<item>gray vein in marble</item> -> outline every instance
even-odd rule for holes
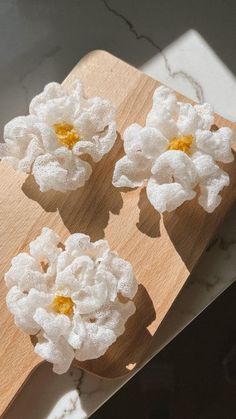
[[[139,34],[131,21],[125,16],[112,7],[108,4],[107,0],[101,0],[107,10],[115,16],[121,19],[128,27],[130,31],[135,37],[138,41],[139,40],[143,39],[155,48],[160,54],[163,58],[165,65],[167,71],[170,77],[175,79],[179,77],[187,80],[193,88],[195,92],[197,99],[199,103],[204,103],[204,95],[202,86],[190,75],[185,72],[181,70],[177,71],[172,70],[168,59],[164,53],[161,47],[157,45],[157,44],[152,38],[147,35],[143,34]]]
[[[76,389],[78,390],[78,395],[81,396],[82,392],[81,386],[82,388],[82,386],[85,373],[84,370],[81,370],[81,374],[78,380],[77,381]]]

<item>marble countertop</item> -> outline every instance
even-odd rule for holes
[[[234,41],[236,37],[235,15],[236,6],[234,1],[206,1],[191,2],[183,0],[178,2],[178,9],[174,1],[139,0],[134,3],[130,0],[43,0],[9,0],[1,2],[0,13],[0,79],[1,131],[6,122],[14,116],[25,113],[30,99],[48,82],[53,80],[61,81],[84,54],[93,49],[105,49],[141,69],[148,74],[195,100],[200,101],[206,100],[213,104],[216,111],[232,121],[236,121],[236,58]],[[53,374],[50,365],[44,363],[34,372],[5,415],[9,419],[41,419],[84,418],[88,417],[130,378],[115,380],[102,380],[72,367],[67,374],[60,376]],[[155,355],[236,279],[236,205],[228,215],[221,229],[199,262],[160,328],[152,348],[151,357]]]

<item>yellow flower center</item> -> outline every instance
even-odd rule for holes
[[[51,307],[58,313],[68,315],[68,316],[72,314],[73,310],[74,303],[70,297],[68,297],[57,295],[52,302]]]
[[[193,140],[193,136],[191,135],[187,136],[174,137],[170,142],[168,148],[168,150],[179,150],[185,152],[186,154],[190,154],[192,152],[190,151],[192,144]]]
[[[58,138],[62,145],[64,145],[69,149],[71,150],[75,144],[77,142],[81,139],[73,126],[73,125],[66,123],[58,123],[53,125],[53,127]]]

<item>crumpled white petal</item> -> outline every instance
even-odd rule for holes
[[[35,161],[32,172],[39,187],[42,193],[51,189],[62,192],[66,192],[68,190],[75,190],[80,187],[82,187],[89,178],[92,172],[90,164],[82,160],[78,157],[74,157],[72,153],[64,147],[62,147],[53,154],[49,154],[49,153],[39,156]]]
[[[4,161],[9,162],[17,170],[29,173],[36,158],[43,153],[46,148],[49,152],[53,152],[57,146],[57,142],[54,131],[47,125],[41,122],[33,116],[29,115],[25,116],[16,117],[7,124],[4,129],[4,136],[5,142],[0,145],[0,158]]]
[[[98,133],[103,132],[106,127],[114,120],[115,116],[115,109],[108,100],[103,99],[99,97],[93,97],[95,98],[88,99],[86,105],[81,109],[80,113],[75,115],[75,121],[74,123],[83,139],[88,140],[92,137]]]
[[[203,130],[197,130],[196,135],[196,142],[197,148],[205,153],[209,154],[214,160],[223,162],[224,163],[229,163],[233,161],[234,157],[232,151],[232,146],[234,141],[234,137],[233,132],[229,127],[223,127],[218,129],[218,130],[214,132]]]
[[[216,164],[211,156],[198,153],[200,154],[194,160],[194,162],[199,178],[200,194],[198,200],[199,204],[209,213],[213,212],[220,203],[222,199],[219,194],[225,186],[228,186],[230,182],[228,174],[219,168],[220,167]]]
[[[184,153],[180,151],[165,151],[156,161],[152,169],[152,175],[147,184],[147,196],[153,206],[161,213],[165,211],[172,211],[182,204],[185,201],[193,199],[196,194],[197,193],[193,190],[197,182],[197,172],[190,158]]]
[[[125,305],[116,300],[116,302],[107,306],[93,314],[92,323],[91,322],[91,318],[88,317],[84,323],[85,327],[84,331],[85,335],[84,343],[77,349],[75,355],[77,359],[82,361],[88,359],[93,359],[93,354],[96,347],[97,357],[102,356],[105,352],[105,348],[115,342],[117,336],[119,336],[124,333],[124,325],[128,319],[135,311],[135,307],[133,301],[128,301]]]
[[[35,345],[35,352],[41,357],[49,362],[53,364],[53,371],[58,374],[62,374],[66,372],[69,368],[74,358],[74,351],[64,338],[62,336],[56,343],[50,340],[46,338],[39,338],[39,342]]]
[[[161,86],[155,90],[153,97],[153,105],[146,119],[146,126],[142,127],[136,123],[129,126],[124,133],[124,148],[125,154],[115,165],[112,184],[117,187],[141,187],[147,184],[147,198],[158,212],[173,211],[185,202],[194,198],[198,191],[197,186],[201,187],[198,201],[206,211],[211,212],[220,204],[221,200],[219,193],[223,188],[229,184],[229,176],[217,166],[216,162],[231,163],[234,158],[231,147],[234,141],[233,131],[227,127],[217,128],[214,124],[214,115],[212,106],[207,103],[196,105],[178,101],[173,91],[167,87]],[[201,155],[206,155],[205,159],[197,159]],[[205,173],[205,166],[209,168],[209,173]],[[201,169],[201,163],[205,165]]]
[[[83,234],[72,234],[65,242],[64,251],[60,244],[60,238],[52,229],[44,228],[40,236],[30,243],[30,254],[22,253],[12,259],[12,266],[5,275],[6,285],[10,288],[7,295],[7,305],[15,320],[16,325],[26,333],[36,335],[38,342],[35,347],[35,351],[45,359],[54,364],[53,370],[58,373],[63,373],[68,369],[74,357],[79,360],[94,359],[104,354],[108,348],[125,330],[125,324],[129,316],[134,313],[135,307],[131,299],[135,296],[138,287],[130,263],[118,257],[116,253],[110,250],[107,241],[102,240],[92,243],[89,237]]]
[[[208,103],[202,103],[204,104],[196,105],[195,104],[194,108],[197,112],[199,117],[198,124],[198,128],[204,130],[210,130],[210,129],[214,122],[214,111],[212,106]]]
[[[32,99],[29,108],[29,115],[15,118],[5,126],[4,135],[4,143],[0,145],[0,158],[10,164],[17,170],[33,174],[42,192],[52,189],[62,192],[76,189],[83,186],[90,176],[92,171],[91,166],[79,157],[89,154],[96,163],[110,151],[114,144],[117,136],[116,131],[115,110],[111,102],[100,97],[86,98],[83,91],[83,87],[80,81],[76,79],[69,92],[61,84],[53,82],[46,85],[43,91]]]
[[[22,292],[18,286],[13,286],[9,291],[6,298],[6,302],[9,310],[14,316],[15,323],[18,328],[22,330],[26,333],[32,335],[36,334],[40,330],[40,326],[36,322],[33,317],[33,313],[40,307],[47,307],[51,303],[52,299],[52,294],[44,292],[39,291],[35,288],[31,288],[28,293]]]
[[[167,138],[176,136],[178,133],[178,128],[176,122],[176,115],[178,111],[179,107],[176,96],[172,90],[164,86],[161,86],[155,90],[153,97],[153,104],[152,108],[148,114],[146,120],[146,126],[153,127],[157,129]]]
[[[83,154],[87,154],[91,156],[94,161],[96,162],[100,161],[102,157],[110,151],[113,146],[116,139],[116,124],[113,120],[104,130],[104,131],[99,133],[92,136],[87,140],[82,140],[78,142],[74,145],[73,150],[74,154],[79,156]]]
[[[114,170],[112,183],[116,187],[128,187],[133,188],[143,186],[146,179],[150,176],[151,170],[151,161],[147,159],[142,157],[131,160],[126,155],[116,162]]]
[[[143,128],[137,124],[131,124],[124,132],[124,149],[127,156],[133,160],[136,158],[145,157],[152,160],[159,156],[163,151],[165,151],[168,145],[168,141],[162,134],[158,129],[151,127],[147,127]]]

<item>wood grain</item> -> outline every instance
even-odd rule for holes
[[[111,180],[115,162],[123,153],[121,137],[125,127],[134,122],[144,123],[147,112],[150,110],[153,92],[159,83],[118,59],[103,51],[94,51],[83,58],[64,81],[64,85],[69,89],[73,80],[80,76],[85,85],[87,96],[100,95],[112,101],[117,108],[118,140],[112,151],[98,163],[94,167],[93,175],[85,187],[74,192],[63,194],[54,192],[40,193],[32,177],[17,173],[5,164],[0,164],[1,185],[0,208],[1,260],[1,276],[0,289],[1,293],[0,344],[0,375],[1,389],[0,412],[3,412],[30,373],[41,360],[34,353],[30,338],[15,328],[12,316],[8,313],[5,303],[6,290],[3,278],[13,256],[22,251],[27,250],[27,244],[39,234],[44,225],[56,230],[63,239],[73,232],[82,232],[90,235],[93,241],[104,237],[109,241],[111,248],[117,250],[121,257],[128,259],[132,264],[139,284],[139,290],[135,299],[137,310],[134,316],[128,320],[125,334],[110,348],[104,356],[96,360],[76,364],[81,367],[101,376],[113,378],[125,374],[134,367],[146,356],[153,337],[207,244],[233,203],[236,191],[236,167],[234,163],[226,166],[231,178],[231,185],[223,192],[223,202],[213,215],[206,214],[195,202],[186,203],[175,212],[161,217],[156,213],[147,200],[145,190],[133,190],[126,193],[112,187]],[[216,122],[218,126],[226,125],[235,128],[233,124],[217,115]]]

